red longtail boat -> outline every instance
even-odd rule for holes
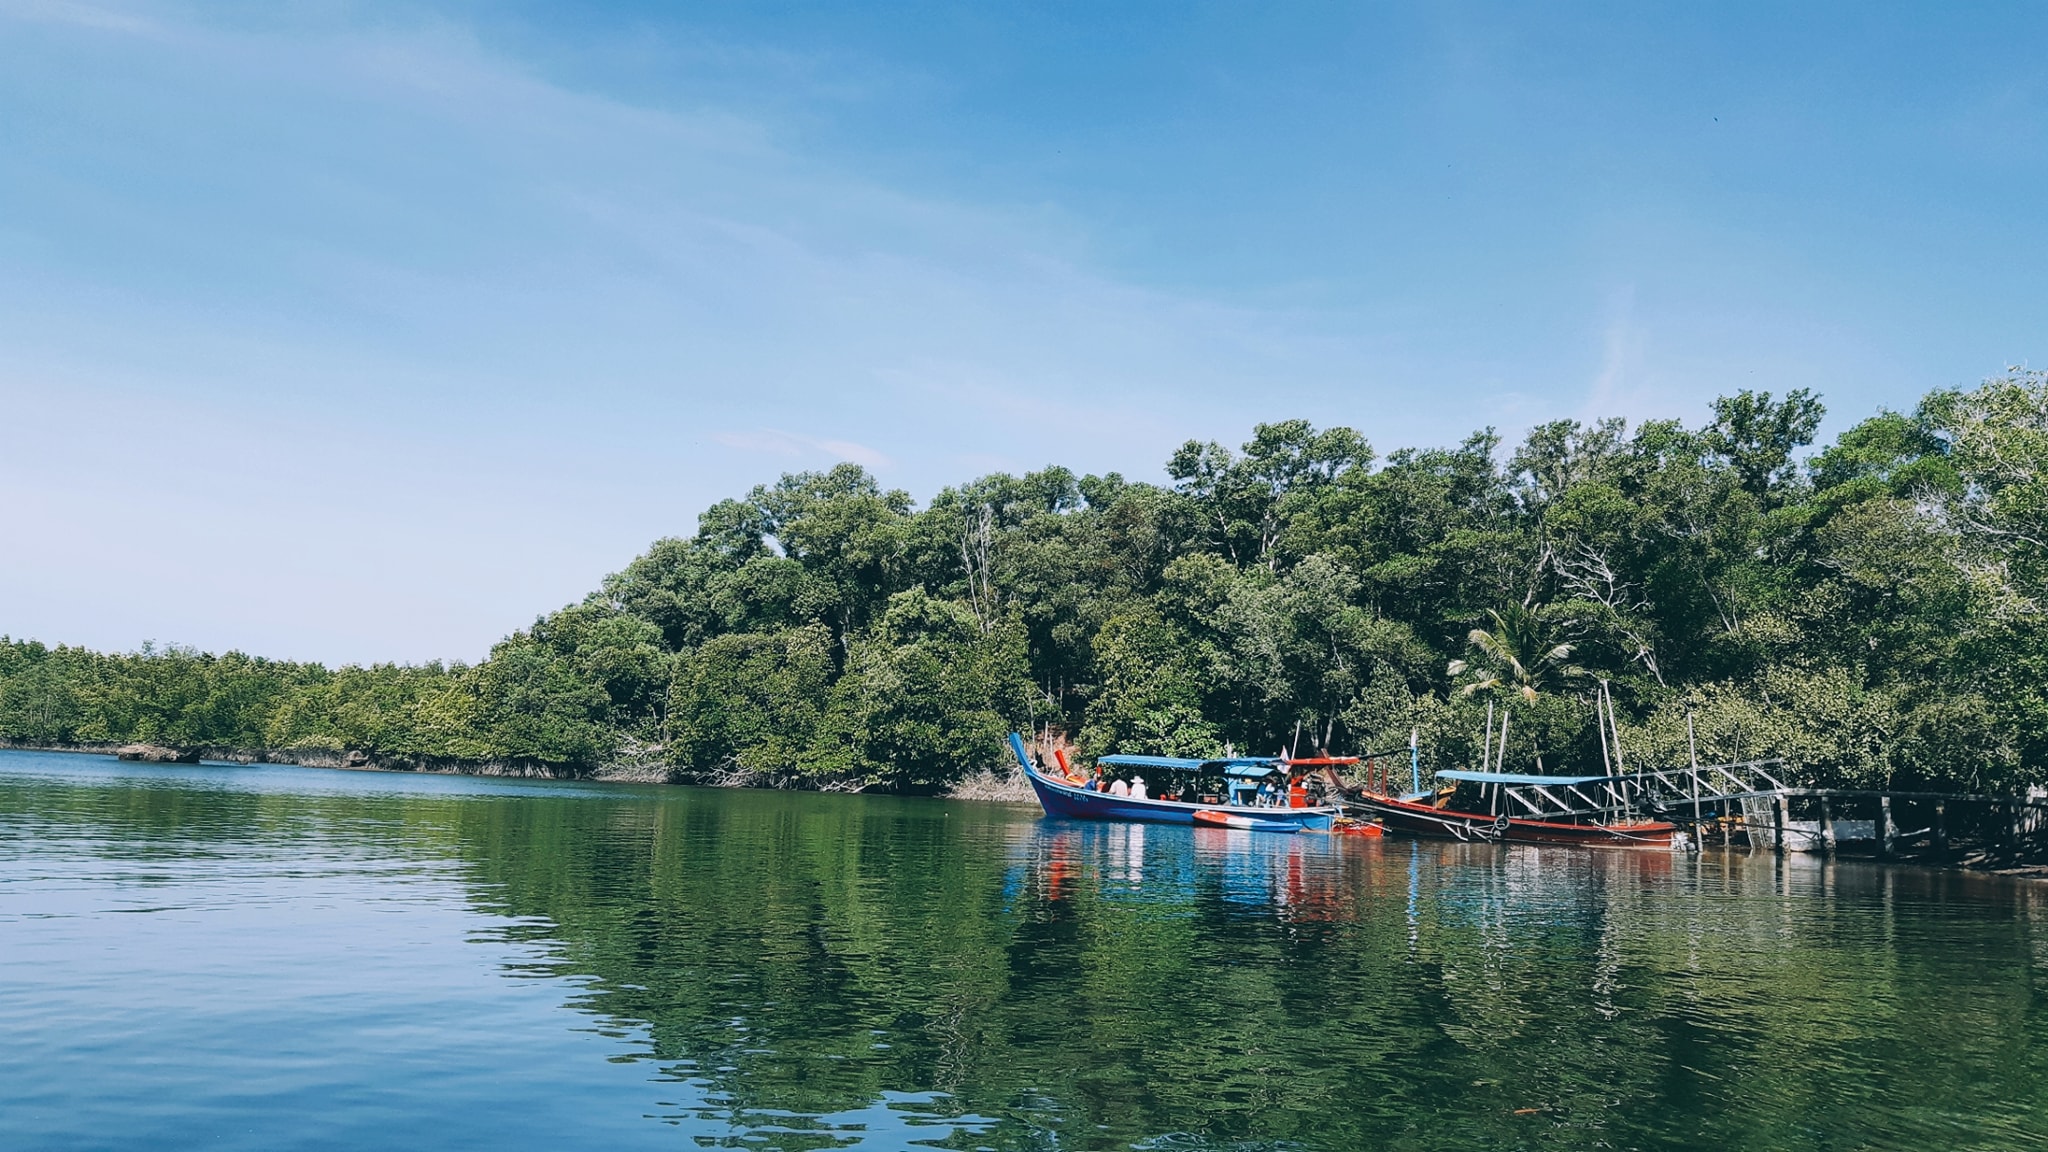
[[[1350,805],[1381,822],[1389,831],[1473,841],[1562,844],[1615,847],[1670,848],[1678,827],[1670,822],[1649,820],[1570,823],[1529,819],[1448,808],[1449,797],[1440,792],[1410,798],[1356,791],[1346,795]],[[1506,783],[1530,783],[1542,780],[1578,780],[1570,777],[1546,778],[1516,777]]]
[[[1575,777],[1447,770],[1435,772],[1435,780],[1453,785],[1428,792],[1417,787],[1406,793],[1396,792],[1387,770],[1370,757],[1366,780],[1358,786],[1346,785],[1333,769],[1337,763],[1357,763],[1360,758],[1331,758],[1328,780],[1349,810],[1377,821],[1390,832],[1470,841],[1669,849],[1679,826],[1659,820],[1581,818],[1569,821],[1516,817],[1499,810],[1506,787],[1570,790],[1603,784],[1608,777]],[[1411,784],[1419,784],[1419,765],[1411,746]]]

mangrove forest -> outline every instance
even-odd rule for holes
[[[1362,432],[1292,420],[1259,425],[1239,448],[1189,441],[1166,462],[1166,484],[1047,469],[982,477],[918,503],[854,464],[786,476],[704,510],[691,534],[659,539],[589,595],[508,635],[478,664],[325,666],[151,645],[124,655],[0,638],[0,741],[53,747],[138,742],[218,750],[333,750],[385,764],[523,762],[579,774],[625,764],[672,779],[927,793],[1000,763],[1010,729],[1067,737],[1085,753],[1355,752],[1419,744],[1425,768],[1475,763],[1489,707],[1514,716],[1504,764],[1579,770],[1601,762],[1592,701],[1604,683],[1617,705],[1627,767],[1707,760],[1783,757],[1791,774],[1818,785],[2018,792],[2048,776],[2048,374],[2016,369],[1974,387],[1933,391],[1909,412],[1880,411],[1820,445],[1821,399],[1808,391],[1725,395],[1696,421],[1555,420],[1510,446],[1489,429],[1452,446],[1378,451]]]

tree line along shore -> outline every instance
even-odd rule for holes
[[[503,639],[481,663],[329,667],[152,645],[121,655],[0,637],[0,742],[45,746],[141,743],[374,765],[912,792],[940,791],[1001,763],[1013,727],[1072,740],[1083,753],[1356,752],[1419,743],[1425,768],[1476,764],[1488,707],[1513,715],[1503,765],[1582,772],[1601,764],[1592,700],[1604,681],[1616,704],[1627,766],[1661,766],[1701,759],[1785,758],[1789,774],[1814,785],[2015,792],[2048,779],[2048,373],[2015,369],[1975,387],[1932,391],[1910,412],[1877,412],[1816,449],[1820,398],[1745,391],[1716,400],[1702,422],[1551,421],[1510,449],[1489,429],[1450,447],[1377,452],[1360,432],[1293,421],[1260,425],[1240,450],[1190,441],[1170,458],[1165,486],[1051,467],[1021,476],[995,474],[942,491],[923,508],[853,464],[789,475],[704,511],[692,536],[661,539],[586,597]]]

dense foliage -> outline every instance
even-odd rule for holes
[[[2043,779],[2048,741],[2048,375],[2017,370],[1973,389],[1933,392],[1911,413],[1880,412],[1809,455],[1823,411],[1813,394],[1742,393],[1716,401],[1705,424],[1553,421],[1509,452],[1489,430],[1450,448],[1376,453],[1360,433],[1293,421],[1259,426],[1240,452],[1192,441],[1171,457],[1165,486],[1051,468],[1020,477],[996,474],[940,493],[922,510],[854,465],[787,477],[705,511],[694,536],[660,540],[590,596],[507,638],[478,666],[327,668],[167,649],[113,656],[29,642],[0,642],[0,738],[38,742],[155,741],[185,745],[362,749],[381,755],[532,759],[581,767],[634,756],[696,775],[724,772],[787,783],[925,790],[997,761],[1009,727],[1068,733],[1087,751],[1360,750],[1403,745],[1416,730],[1428,764],[1474,763],[1487,705],[1515,712],[1507,764],[1587,767],[1600,761],[1590,700],[1603,679],[1618,702],[1631,765],[1685,758],[1690,718],[1703,759],[1782,755],[1813,781],[2008,790]]]

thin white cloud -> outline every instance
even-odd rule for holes
[[[892,463],[887,456],[864,445],[845,440],[831,439],[822,439],[816,442],[819,448],[842,460],[859,464],[870,469],[880,471],[892,467]]]
[[[792,461],[818,457],[855,463],[874,471],[884,471],[894,466],[888,456],[863,444],[841,439],[815,437],[776,429],[761,429],[752,431],[725,431],[712,434],[713,441],[738,452],[771,456]]]
[[[1617,415],[1636,416],[1644,407],[1646,385],[1645,359],[1648,337],[1636,317],[1636,290],[1632,284],[1612,293],[1607,303],[1607,314],[1600,328],[1601,358],[1600,367],[1577,416],[1586,421]]]
[[[28,22],[71,25],[94,30],[138,34],[154,31],[155,27],[150,21],[134,15],[98,6],[62,0],[0,0],[0,16]]]

